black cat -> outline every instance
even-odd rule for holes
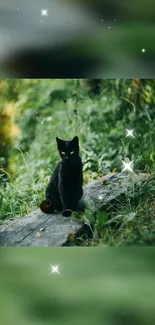
[[[51,213],[55,210],[62,211],[62,216],[70,216],[73,209],[74,211],[77,209],[77,205],[83,194],[83,190],[82,186],[83,182],[82,163],[81,159],[79,155],[79,140],[77,136],[70,141],[64,141],[58,138],[56,138],[58,150],[60,155],[61,159],[57,165],[52,175],[49,183],[46,189],[46,200],[40,204],[40,208],[43,212],[47,213]]]

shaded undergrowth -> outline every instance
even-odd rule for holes
[[[106,245],[104,246],[135,245],[155,245],[155,202],[154,198],[155,190],[155,174],[154,171],[151,175],[135,184],[134,189],[129,189],[112,203],[106,205],[104,211],[96,210],[93,202],[89,198],[86,202],[86,206],[85,213],[81,215],[78,215],[84,222],[86,226],[83,234],[75,238],[74,234],[70,234],[69,239],[69,244],[74,245],[95,246]]]

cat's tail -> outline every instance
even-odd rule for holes
[[[51,201],[49,200],[45,200],[41,202],[40,207],[41,211],[47,214],[49,214],[53,213],[55,209],[54,206],[53,206]]]

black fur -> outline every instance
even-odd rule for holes
[[[83,182],[82,166],[82,162],[79,153],[79,141],[77,136],[70,141],[64,141],[56,137],[57,146],[61,159],[57,165],[52,175],[49,183],[46,190],[46,200],[41,203],[40,207],[43,212],[47,213],[51,213],[55,210],[63,211],[63,216],[68,216],[71,214],[72,210],[76,211],[78,201],[80,200],[83,194],[83,190],[82,186]]]

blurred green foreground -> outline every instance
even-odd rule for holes
[[[0,290],[1,294],[0,305],[0,323],[7,325],[13,324],[20,325],[52,324],[57,325],[61,324],[65,325],[78,324],[132,325],[155,324],[154,298],[155,296],[154,263],[154,249],[147,249],[127,248],[117,249],[75,248],[71,249],[67,248],[31,248],[27,249],[19,248],[4,248],[0,250],[1,257],[0,268]],[[60,274],[50,274],[50,265],[59,264],[59,268]]]

